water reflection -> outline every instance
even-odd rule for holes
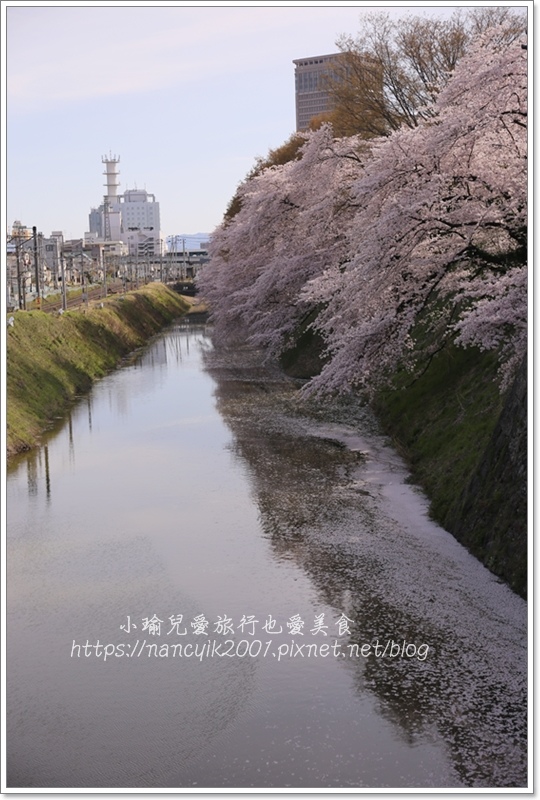
[[[391,641],[389,653],[417,653],[422,642],[429,645],[429,657],[344,659],[343,667],[352,670],[357,694],[374,693],[380,714],[398,728],[405,742],[415,747],[423,741],[443,739],[449,747],[459,779],[467,786],[522,786],[526,781],[526,615],[524,603],[498,582],[447,535],[426,519],[416,522],[427,531],[423,538],[400,523],[414,492],[399,464],[390,478],[398,488],[393,507],[381,506],[377,482],[370,479],[370,472],[382,469],[359,442],[351,449],[342,442],[356,430],[377,429],[367,410],[349,404],[324,408],[299,401],[296,385],[259,363],[257,355],[248,351],[214,352],[206,356],[206,366],[216,380],[217,407],[234,434],[234,454],[248,466],[261,516],[261,524],[278,558],[293,559],[311,576],[324,603],[345,611],[355,624],[348,642],[358,654],[366,643],[383,648]]]
[[[28,456],[27,463],[27,477],[28,493],[30,497],[37,495],[38,489],[38,472],[37,455],[37,451]]]
[[[245,348],[224,353],[213,347],[205,329],[176,325],[102,381],[44,439],[43,447],[16,460],[8,471],[8,672],[8,765],[10,786],[140,787],[261,787],[516,786],[524,782],[524,603],[497,584],[463,550],[426,524],[403,487],[392,453],[384,449],[369,417],[357,407],[326,409],[298,403],[296,386]],[[389,640],[430,644],[429,658],[350,658],[277,662],[273,658],[96,662],[67,656],[73,640],[119,641],[121,623],[157,613],[167,621],[169,614],[258,615],[299,613],[310,620],[320,611],[342,613],[354,622],[344,647]]]
[[[69,445],[70,461],[73,462],[74,460],[74,448],[73,425],[71,409],[68,413],[68,421],[69,441]],[[92,425],[91,402],[90,398],[89,396],[87,401],[88,413],[88,423],[89,431],[92,432]]]
[[[49,455],[48,446],[44,444],[43,450],[45,465],[45,481],[47,500],[50,501],[51,485],[50,478],[49,459]]]

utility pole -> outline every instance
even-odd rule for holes
[[[63,252],[61,252],[60,257],[60,264],[62,283],[62,310],[65,311],[67,310],[66,281],[65,270],[65,262]]]
[[[32,229],[33,233],[34,257],[35,278],[36,282],[36,296],[37,306],[39,310],[41,303],[39,280],[38,253],[37,238],[37,227],[34,225]]]
[[[183,249],[182,270],[182,278],[185,279],[187,274],[186,266],[185,251],[185,239],[182,240],[183,245]]]
[[[16,244],[16,259],[17,279],[18,293],[19,309],[21,310],[25,309],[25,296],[22,290],[21,285],[20,255],[20,245],[18,241]]]
[[[83,245],[83,241],[81,238],[80,264],[81,274],[82,301],[88,303],[88,298],[85,284],[84,265]]]
[[[53,287],[56,291],[58,288],[59,264],[59,244],[55,238],[53,241],[53,267],[52,271],[53,283]]]

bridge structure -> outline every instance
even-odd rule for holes
[[[191,278],[195,278],[198,271],[203,265],[209,261],[208,251],[199,249],[198,250],[170,251],[164,254],[160,260],[160,265],[162,280],[168,283],[171,281]]]

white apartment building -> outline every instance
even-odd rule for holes
[[[160,215],[160,207],[154,196],[145,190],[132,189],[126,191],[120,196],[118,207],[120,211],[122,222],[122,231],[121,236],[128,246],[130,254],[145,254],[159,255],[161,244]]]

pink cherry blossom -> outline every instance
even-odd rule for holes
[[[322,372],[307,385],[310,391],[345,391],[355,387],[370,393],[403,365],[414,373],[450,337],[459,345],[496,351],[500,359],[502,385],[506,387],[527,346],[527,51],[524,39],[507,42],[499,29],[485,31],[464,57],[438,95],[429,118],[416,128],[403,128],[382,139],[366,142],[357,137],[335,139],[329,126],[307,134],[301,158],[247,179],[239,190],[242,202],[239,213],[219,227],[212,237],[210,264],[202,272],[199,287],[211,306],[218,340],[246,338],[277,356],[290,342],[302,321],[318,312],[313,324],[324,336],[328,358]]]

